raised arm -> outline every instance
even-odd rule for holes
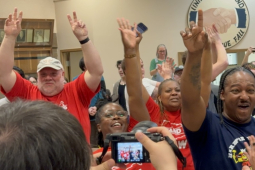
[[[146,120],[150,120],[150,118],[146,107],[143,98],[141,98],[142,94],[142,87],[140,71],[141,69],[139,55],[139,51],[136,50],[139,49],[139,45],[141,38],[140,36],[140,40],[136,37],[136,25],[134,26],[134,30],[132,31],[131,27],[127,19],[122,18],[124,19],[118,19],[119,29],[121,32],[122,40],[124,48],[125,66],[126,85],[128,94],[129,96],[129,103],[130,113],[132,117],[138,121]],[[138,62],[138,58],[139,60],[139,65]],[[146,92],[148,95],[147,91]]]
[[[167,57],[165,62],[162,63],[162,65],[158,65],[158,73],[165,79],[163,80],[167,79],[172,78],[172,77],[174,71],[174,67],[175,69],[176,64],[174,64],[174,59]]]
[[[221,73],[228,67],[228,60],[226,51],[223,45],[218,32],[214,24],[211,30],[210,28],[209,37],[210,39],[212,43],[211,42],[212,55],[213,58],[217,58],[216,63],[213,64],[212,69],[212,74],[211,81],[212,81]]]
[[[192,131],[198,131],[201,126],[204,120],[206,112],[206,107],[200,93],[201,89],[201,59],[204,45],[207,41],[207,38],[203,29],[203,11],[199,9],[198,14],[198,24],[192,23],[190,28],[186,28],[186,32],[182,31],[181,34],[184,44],[188,51],[188,55],[187,60],[185,64],[185,68],[183,71],[181,78],[181,84],[182,106],[182,121],[186,128]]]
[[[82,53],[83,51],[84,62],[86,66],[87,70],[84,76],[84,79],[89,88],[94,92],[97,88],[101,80],[101,79],[103,72],[103,68],[102,64],[101,59],[98,52],[93,44],[91,40],[89,40],[87,27],[86,26],[82,21],[77,19],[77,17],[76,12],[73,12],[73,20],[70,15],[67,15],[70,24],[72,28],[73,32],[76,37],[81,43]]]
[[[9,16],[6,20],[4,25],[4,29],[5,35],[0,48],[0,81],[2,86],[6,93],[8,93],[13,87],[16,81],[16,75],[14,71],[12,70],[14,65],[14,53],[15,41],[21,30],[22,14],[22,12],[18,13],[20,14],[18,16],[17,8],[15,8],[14,13],[9,15]]]
[[[201,97],[203,98],[205,105],[206,106],[207,106],[209,101],[211,88],[210,83],[211,85],[211,76],[208,75],[212,75],[212,61],[211,50],[211,46],[210,41],[207,41],[207,42],[204,47],[201,60]],[[210,34],[212,29],[208,28],[206,30],[208,34],[209,36]]]
[[[250,55],[253,51],[254,50],[255,52],[255,48],[251,47],[249,47],[246,52],[244,57],[242,61],[242,64],[240,65],[243,65],[247,63],[248,63],[248,59]]]

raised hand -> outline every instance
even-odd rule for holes
[[[221,44],[221,39],[219,35],[219,33],[215,25],[213,25],[212,28],[208,28],[206,29],[208,36],[209,41],[211,41],[213,43],[220,42]]]
[[[77,19],[77,16],[75,10],[73,13],[73,20],[69,14],[67,16],[70,24],[72,28],[72,30],[75,36],[76,36],[79,41],[85,40],[88,36],[88,31],[86,26],[82,21]]]
[[[141,33],[137,30],[136,31],[137,36],[136,39],[136,44],[138,47],[143,37]]]
[[[4,27],[4,30],[7,37],[12,37],[16,39],[16,38],[19,34],[21,30],[21,26],[22,18],[23,13],[21,12],[20,12],[18,17],[17,15],[18,11],[16,7],[14,10],[14,13],[9,15],[10,16],[6,19]]]
[[[158,73],[165,79],[171,78],[172,75],[174,71],[174,68],[176,65],[177,64],[173,65],[174,59],[167,57],[165,62],[162,63],[162,65],[158,65]]]
[[[123,18],[121,19],[117,19],[117,21],[119,25],[119,29],[121,32],[122,40],[124,47],[124,49],[125,51],[134,49],[136,47],[136,43],[138,42],[136,39],[136,32],[137,26],[138,25],[134,24],[134,28],[132,31],[131,25],[130,27],[129,21]]]
[[[247,142],[244,142],[245,147],[247,152],[245,152],[243,153],[247,156],[250,163],[252,167],[252,169],[255,169],[255,138],[253,135],[249,136],[249,139],[250,147]]]
[[[95,107],[90,107],[88,110],[89,114],[92,116],[94,116],[95,115],[97,111],[97,107],[93,106]]]
[[[203,50],[205,43],[207,43],[208,39],[204,31],[203,30],[203,12],[204,11],[200,10],[198,12],[198,22],[197,26],[193,21],[190,23],[190,28],[186,28],[184,33],[184,31],[182,31],[180,32],[183,39],[184,44],[189,52],[192,53]]]
[[[246,53],[251,54],[253,52],[255,52],[255,48],[253,47],[249,47],[246,52]]]

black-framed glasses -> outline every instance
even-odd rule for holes
[[[106,111],[102,116],[106,118],[114,118],[116,115],[120,118],[126,118],[128,115],[129,114],[125,111]]]

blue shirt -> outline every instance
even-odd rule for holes
[[[189,131],[188,129],[184,127],[185,134],[190,145],[192,155],[195,167],[196,170],[208,170],[206,169],[215,170],[241,170],[244,165],[249,165],[248,159],[243,153],[245,150],[244,142],[249,142],[247,137],[251,135],[255,135],[255,120],[252,116],[250,122],[245,124],[238,124],[229,120],[223,116],[223,123],[221,123],[220,116],[207,110],[205,119],[202,125],[198,131],[194,132]]]

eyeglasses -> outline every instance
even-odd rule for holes
[[[126,118],[128,114],[127,113],[126,111],[106,111],[104,115],[103,113],[103,117],[108,118],[114,118],[116,115],[120,118]]]
[[[158,51],[161,53],[165,53],[167,51]]]

